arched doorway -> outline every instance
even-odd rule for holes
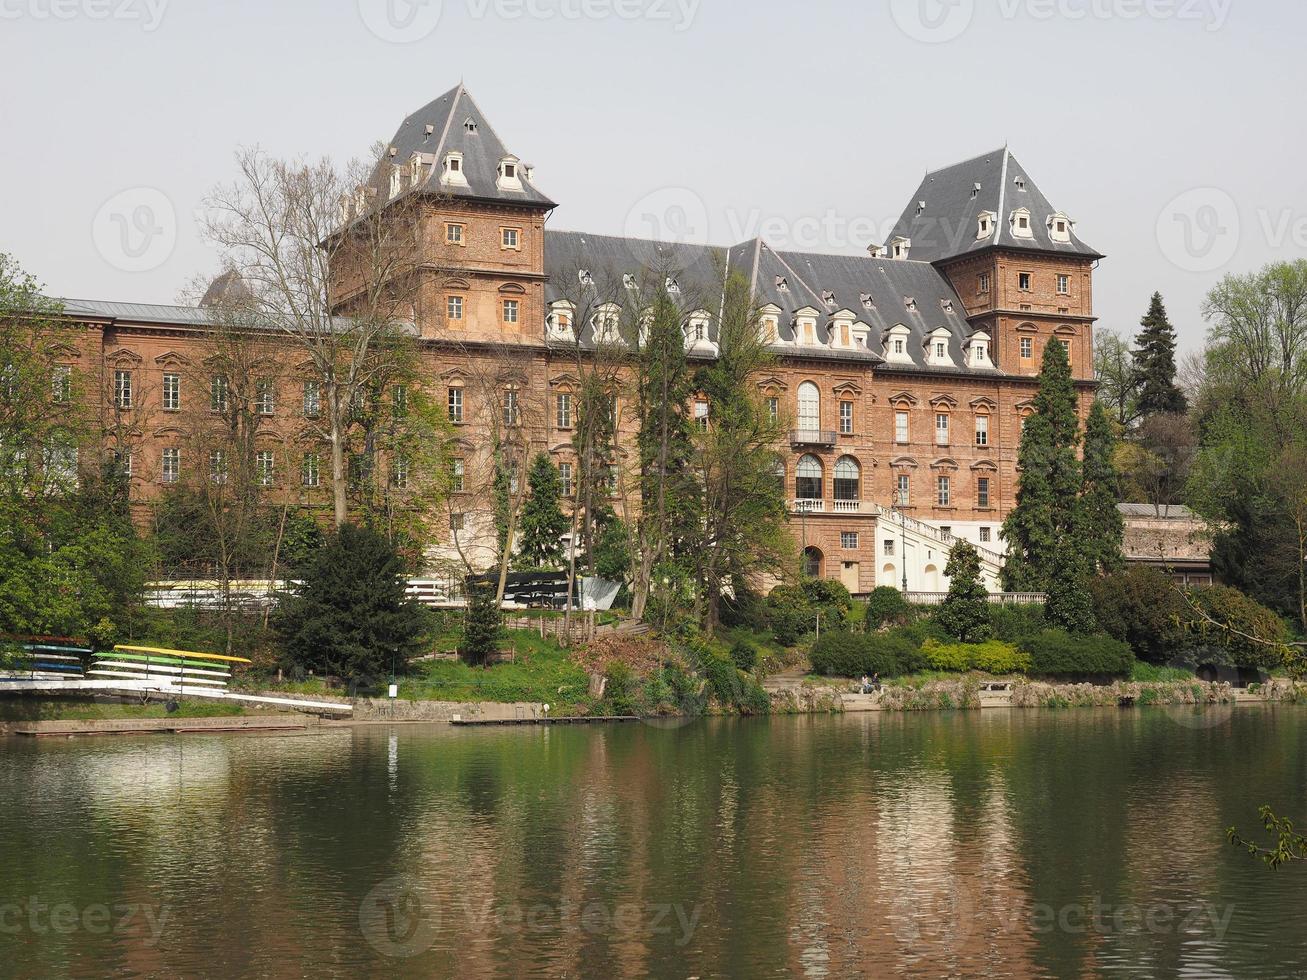
[[[803,552],[803,575],[812,578],[821,578],[823,570],[823,556],[821,551],[813,546],[808,546]]]

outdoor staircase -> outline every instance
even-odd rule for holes
[[[881,529],[886,532],[893,531],[896,539],[900,537],[914,546],[918,564],[924,564],[922,556],[928,552],[933,553],[933,561],[941,571],[941,584],[945,585],[942,570],[947,561],[948,553],[959,538],[929,524],[873,502],[865,502],[864,507],[875,516]],[[1000,592],[999,577],[1005,558],[998,552],[973,544],[980,559],[982,580],[991,593]],[[896,564],[904,560],[902,554],[895,557]]]

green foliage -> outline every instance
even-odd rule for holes
[[[1101,628],[1109,635],[1130,645],[1136,656],[1152,664],[1172,663],[1182,658],[1191,641],[1188,625],[1192,612],[1169,576],[1159,570],[1144,566],[1135,566],[1121,572],[1094,580],[1091,584],[1095,616]]]
[[[1242,837],[1233,825],[1225,831],[1229,844],[1245,849],[1249,855],[1261,861],[1272,870],[1278,869],[1281,865],[1295,861],[1307,860],[1307,837],[1297,831],[1292,819],[1277,816],[1269,805],[1259,808],[1259,818],[1265,831],[1274,840],[1270,846],[1265,846],[1255,841]]]
[[[1082,512],[1078,506],[1073,509],[1072,523],[1068,532],[1062,534],[1059,538],[1049,570],[1051,574],[1046,586],[1045,618],[1049,624],[1075,634],[1087,635],[1097,631],[1089,589],[1090,572],[1088,556],[1082,546],[1085,539]]]
[[[1033,603],[1026,604],[991,604],[989,614],[994,636],[998,640],[1009,643],[1016,643],[1022,638],[1033,635],[1047,627],[1043,604]]]
[[[916,670],[923,662],[920,648],[909,638],[891,633],[883,634],[858,634],[841,631],[833,631],[822,635],[813,648],[810,659],[814,672],[822,675],[848,677],[878,674],[883,680]]]
[[[1190,590],[1188,594],[1193,605],[1209,618],[1193,614],[1190,619],[1192,633],[1203,646],[1195,655],[1199,662],[1270,670],[1279,667],[1283,662],[1288,633],[1285,623],[1278,615],[1237,590],[1226,586],[1215,585]]]
[[[1086,424],[1082,467],[1083,481],[1080,501],[1083,517],[1082,540],[1091,573],[1118,571],[1124,564],[1122,547],[1124,528],[1122,516],[1117,506],[1120,496],[1119,478],[1114,463],[1116,439],[1112,424],[1102,403],[1095,401]]]
[[[1193,681],[1195,676],[1192,671],[1177,667],[1165,666],[1160,666],[1142,661],[1136,660],[1132,667],[1129,679],[1134,682],[1151,683],[1164,683]]]
[[[469,577],[466,581],[467,608],[464,622],[462,642],[459,648],[460,655],[469,665],[484,666],[498,650],[503,634],[501,613],[492,587],[482,581]]]
[[[770,708],[770,702],[764,690],[749,676],[736,667],[732,660],[708,644],[696,644],[691,651],[700,672],[705,677],[709,690],[716,701],[724,707],[733,707],[745,714],[766,714]]]
[[[802,636],[816,630],[817,619],[820,614],[823,633],[826,629],[837,630],[846,623],[852,603],[848,590],[839,582],[816,579],[805,579],[797,585],[780,585],[775,587],[766,599],[767,622],[778,642],[784,645],[792,645]]]
[[[1168,319],[1161,294],[1156,291],[1151,298],[1149,308],[1141,322],[1141,329],[1135,340],[1137,346],[1133,353],[1134,373],[1138,390],[1138,412],[1144,416],[1161,413],[1184,413],[1187,408],[1186,399],[1175,384],[1176,367],[1175,356],[1176,334]]]
[[[1013,644],[992,640],[981,643],[953,643],[945,644],[928,638],[921,648],[927,667],[934,670],[959,671],[975,670],[995,674],[1025,672],[1030,669],[1030,657]]]
[[[306,566],[299,593],[284,596],[274,624],[290,663],[302,669],[354,679],[378,676],[404,667],[420,644],[425,622],[421,608],[406,595],[405,569],[401,558],[387,537],[370,528],[348,524],[331,534]]]
[[[522,568],[556,570],[564,564],[562,537],[569,529],[569,523],[560,506],[562,483],[557,469],[546,452],[540,452],[534,458],[528,474],[528,495],[522,507],[519,526],[517,565]]]
[[[629,550],[628,528],[609,507],[602,507],[595,516],[595,540],[592,557],[595,574],[610,581],[625,581],[629,579],[631,562]]]
[[[911,607],[900,590],[892,586],[878,586],[872,590],[866,602],[865,626],[867,630],[874,630],[886,625],[897,625],[905,623],[911,618]]]
[[[1034,675],[1056,677],[1087,676],[1127,676],[1133,668],[1134,658],[1130,648],[1124,643],[1106,636],[1074,636],[1063,630],[1049,629],[1020,641],[1018,648],[1030,656],[1030,672]]]
[[[633,671],[630,666],[619,661],[612,661],[606,665],[604,675],[606,679],[605,694],[614,714],[623,715],[641,714],[639,700],[639,685]]]
[[[732,646],[730,652],[730,659],[739,670],[749,672],[754,669],[757,659],[757,649],[747,641],[737,640]]]
[[[967,643],[977,643],[989,638],[992,632],[988,610],[988,593],[981,580],[980,559],[975,547],[965,540],[958,540],[951,549],[944,573],[951,579],[948,593],[935,618],[940,628],[954,638]]]

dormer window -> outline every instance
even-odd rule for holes
[[[986,211],[978,215],[977,236],[978,239],[988,238],[991,234],[997,223],[997,216],[995,213]]]
[[[944,312],[948,314],[953,314],[954,310],[951,300],[945,299],[941,301],[941,305]]]
[[[816,318],[819,311],[811,307],[805,307],[796,313],[794,322],[795,326],[796,341],[801,344],[810,345],[817,345],[816,324]]]
[[[891,242],[891,254],[894,259],[907,259],[911,244],[910,239],[898,237]]]
[[[519,191],[523,189],[519,177],[519,168],[517,158],[513,157],[507,157],[499,162],[497,170],[498,176],[495,184],[501,189],[513,191]]]
[[[390,174],[389,197],[392,198],[396,197],[403,189],[403,170],[399,167],[393,167]]]
[[[409,164],[409,183],[411,187],[416,186],[422,179],[424,162],[421,155],[415,153],[410,159]]]
[[[786,292],[789,290],[787,277],[783,276],[775,276],[775,287],[782,292]]]
[[[593,280],[590,271],[586,269],[578,269],[578,280],[580,285],[585,286],[589,286],[593,285]]]
[[[982,186],[980,182],[975,182],[972,189],[971,194],[971,198],[974,200],[979,196]]]
[[[617,304],[607,303],[600,307],[591,317],[591,323],[596,341],[615,343],[620,341],[620,332],[619,328],[620,316],[620,308]]]
[[[631,291],[637,289],[636,278],[634,274],[626,273],[623,276],[623,285],[626,290]]]
[[[927,362],[933,366],[943,366],[952,367],[954,364],[949,352],[949,343],[952,333],[945,327],[939,327],[932,331],[926,341]]]
[[[777,343],[779,339],[778,328],[778,320],[776,314],[772,313],[766,313],[761,316],[759,322],[759,335],[762,343],[768,345]]]
[[[904,340],[900,338],[896,338],[894,341],[894,353],[900,355],[905,354],[905,344]]]
[[[677,294],[679,293],[679,285],[677,281],[674,277],[668,276],[665,280],[665,287],[668,293]]]
[[[923,200],[918,200],[916,208],[916,215],[919,216],[925,212],[926,206],[926,202]]]
[[[874,305],[871,294],[867,293],[860,293],[860,302],[864,309],[872,309]]]
[[[1050,237],[1054,242],[1063,243],[1069,243],[1072,221],[1064,214],[1059,212],[1050,216],[1047,223]]]
[[[867,252],[871,258],[876,259],[883,257],[884,251],[884,247],[877,243],[872,243],[867,246]]]
[[[945,357],[947,348],[945,343],[941,342],[935,342],[935,356],[937,359],[941,359]]]
[[[1026,181],[1023,175],[1016,175],[1014,178],[1014,184],[1017,190],[1023,192],[1026,190]]]
[[[910,336],[910,329],[905,324],[896,324],[886,332],[884,343],[884,355],[888,361],[900,363],[911,363],[912,359],[908,347],[908,340]]]
[[[990,342],[990,336],[981,329],[972,334],[967,346],[967,362],[969,367],[987,368],[992,366],[989,356],[988,349]]]
[[[476,123],[470,116],[463,121],[463,127],[467,133],[476,133],[478,127]]]
[[[1032,238],[1033,234],[1030,217],[1030,212],[1025,208],[1020,208],[1013,211],[1010,218],[1011,229],[1013,236],[1024,238]]]
[[[467,183],[463,167],[463,157],[461,152],[452,151],[445,156],[442,175],[442,182],[454,184],[466,185]]]
[[[836,301],[833,291],[825,290],[822,295],[823,303],[829,307],[833,307]]]
[[[905,297],[904,301],[906,310],[910,312],[915,312],[918,308],[914,297]]]
[[[559,340],[573,340],[572,328],[574,312],[574,306],[568,301],[556,301],[551,305],[547,320],[547,331],[550,339]]]

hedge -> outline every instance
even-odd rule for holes
[[[1030,656],[1011,644],[993,640],[977,644],[955,643],[943,643],[928,638],[921,648],[926,664],[932,669],[946,671],[958,671],[977,670],[995,674],[1023,672],[1030,668]]]
[[[920,649],[908,639],[890,634],[859,635],[843,631],[834,631],[823,634],[812,650],[810,657],[814,672],[820,675],[850,677],[877,674],[883,679],[918,670],[922,657]]]
[[[1048,629],[1019,641],[1018,648],[1030,656],[1030,670],[1032,674],[1057,677],[1074,676],[1129,675],[1135,662],[1133,654],[1128,644],[1106,636],[1072,636],[1064,631]]]

